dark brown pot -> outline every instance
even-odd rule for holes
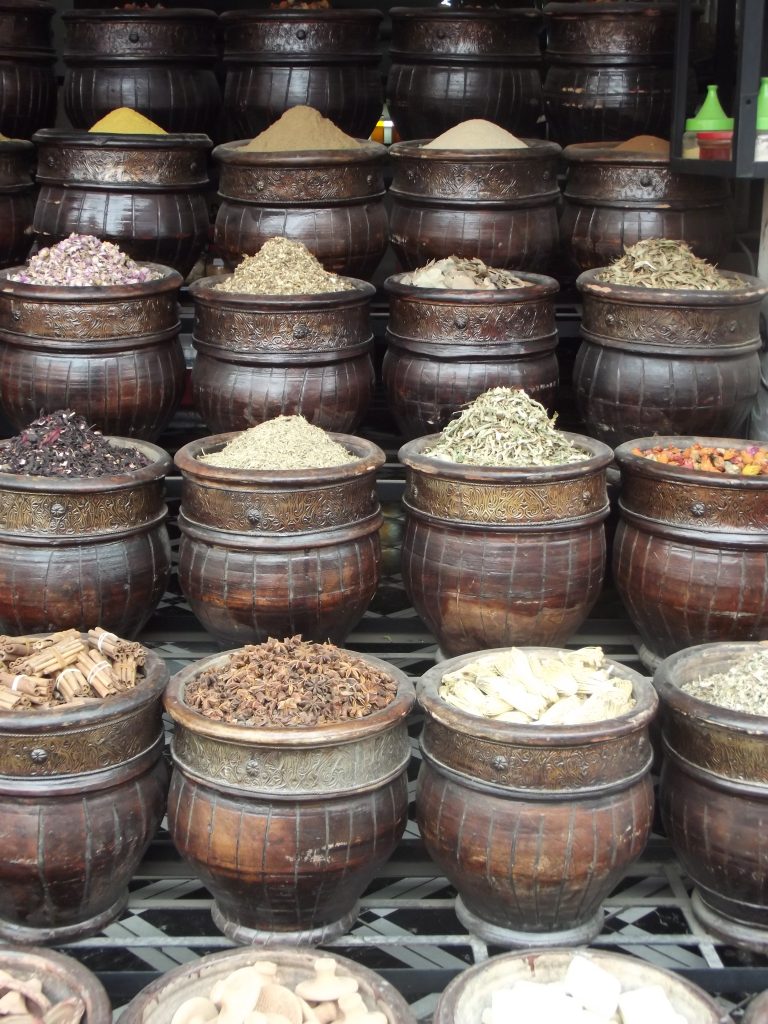
[[[399,459],[406,465],[406,488],[403,502],[407,516],[402,558],[403,583],[415,609],[439,641],[441,651],[448,656],[510,644],[531,643],[558,645],[565,643],[586,619],[602,588],[605,565],[605,520],[609,511],[606,489],[606,468],[614,456],[606,446],[590,438],[564,434],[591,456],[583,461],[554,467],[492,468],[452,463],[422,454],[436,439],[437,434],[409,442],[399,450]]]
[[[760,305],[768,287],[756,278],[736,274],[744,286],[732,291],[665,290],[632,286],[619,286],[599,281],[599,270],[585,272],[576,280],[583,299],[582,340],[574,368],[574,386],[579,412],[591,435],[613,446],[654,433],[739,436],[744,430],[760,385],[759,350],[761,346],[759,327]]]
[[[213,286],[223,279],[219,276],[196,281],[190,289],[195,305],[194,342],[197,353],[192,379],[194,407],[215,433],[241,430],[281,415],[301,415],[322,429],[338,432],[353,432],[362,420],[373,394],[374,374],[371,352],[373,343],[369,320],[370,304],[376,290],[364,281],[356,281],[356,290],[307,296],[252,295],[219,291]]]
[[[544,83],[544,102],[553,137],[563,144],[588,141],[623,140],[642,133],[668,137],[670,125],[673,75],[672,63],[677,11],[676,3],[583,3],[548,3],[544,9],[547,32],[547,72]]]
[[[251,138],[266,128],[288,109],[297,105],[310,105],[352,137],[369,138],[381,114],[384,98],[379,68],[380,56],[378,35],[382,14],[377,10],[248,10],[226,12],[221,16],[226,74],[224,94],[229,139]]]
[[[75,997],[82,999],[85,1009],[81,1024],[105,1024],[111,1019],[112,1009],[106,991],[95,975],[75,959],[57,952],[30,947],[20,948],[1,946],[0,951],[0,969],[7,971],[24,980],[38,979],[42,982],[44,995],[55,1002]]]
[[[207,135],[117,135],[45,130],[34,135],[38,150],[37,180],[40,186],[33,226],[41,246],[57,242],[73,233],[91,234],[114,243],[136,260],[166,264],[187,276],[207,244],[209,231],[207,155],[212,144]]]
[[[218,55],[217,39],[218,17],[213,11],[198,9],[142,9],[132,10],[120,9],[67,11],[62,16],[66,30],[64,94],[65,111],[74,128],[87,129],[115,108],[127,106],[147,116],[168,132],[215,132],[221,116],[221,97],[214,70]]]
[[[154,267],[164,275],[160,279],[137,285],[81,288],[39,286],[8,281],[8,277],[23,269],[15,266],[0,274],[0,407],[15,428],[21,429],[38,416],[41,410],[72,408],[104,433],[154,440],[166,426],[181,400],[184,384],[185,362],[179,335],[177,294],[182,282],[179,274],[166,267]]]
[[[622,677],[632,679],[637,705],[631,712],[611,720],[580,726],[520,726],[471,715],[447,704],[438,694],[442,676],[477,659],[476,652],[441,663],[423,675],[416,693],[426,716],[421,742],[423,760],[416,797],[416,817],[428,852],[458,891],[456,914],[468,930],[494,945],[526,947],[587,944],[603,929],[602,903],[644,849],[652,824],[653,792],[650,777],[652,753],[648,730],[657,708],[657,697],[649,679],[611,662]]]
[[[733,945],[745,946],[763,953],[768,949],[768,848],[765,841],[765,818],[768,807],[768,723],[764,716],[739,713],[706,702],[681,691],[682,684],[728,670],[737,659],[756,645],[741,643],[718,643],[696,646],[667,658],[659,667],[654,678],[662,703],[664,762],[660,790],[660,804],[666,832],[684,868],[694,884],[693,910],[708,932]]]
[[[148,467],[119,475],[96,478],[51,478],[0,473],[0,629],[3,633],[18,634],[69,628],[91,629],[99,625],[124,637],[135,637],[156,608],[165,591],[170,571],[171,552],[165,521],[167,510],[163,500],[163,483],[172,461],[165,451],[146,442],[111,437],[112,444],[137,448],[154,460]]]
[[[332,436],[357,458],[341,467],[305,470],[259,471],[221,468],[198,461],[197,455],[218,450],[235,435],[225,434],[194,441],[178,451],[175,460],[183,478],[179,525],[182,535],[179,557],[179,581],[193,611],[203,625],[222,645],[238,645],[301,633],[308,640],[341,642],[365,613],[379,581],[381,511],[375,487],[376,472],[385,462],[384,452],[370,442],[344,434]]]
[[[35,162],[34,147],[30,141],[0,141],[0,268],[12,266],[25,260],[33,244],[32,222],[35,205],[35,188],[32,176]],[[3,19],[0,12],[0,24]]]
[[[497,291],[468,291],[425,288],[402,283],[402,274],[387,278],[384,286],[389,295],[388,346],[382,367],[389,405],[402,435],[409,439],[441,430],[460,408],[490,388],[500,386],[524,389],[530,396],[551,408],[558,384],[557,335],[553,298],[560,288],[553,278],[524,274],[529,286]]]
[[[395,8],[390,11],[392,22],[391,62],[387,84],[387,105],[400,137],[405,140],[436,136],[458,123],[473,118],[487,119],[518,135],[535,135],[542,107],[540,30],[542,18],[539,12],[531,9],[492,10],[484,9],[460,10],[435,8]]]
[[[2,714],[0,737],[0,937],[16,942],[59,942],[97,932],[120,915],[128,899],[128,885],[164,814],[168,772],[162,753],[164,744],[161,697],[169,677],[162,658],[148,652],[145,679],[135,689],[87,706]]]
[[[667,157],[616,150],[616,143],[592,143],[567,147],[563,152],[567,170],[560,230],[563,248],[571,263],[581,271],[605,266],[620,258],[628,247],[641,240],[652,238],[671,238],[685,240],[698,256],[716,263],[729,252],[734,228],[728,183],[725,179],[681,174],[671,171]]]
[[[0,133],[14,140],[29,139],[36,130],[53,124],[56,118],[57,88],[54,66],[56,55],[52,43],[50,23],[56,9],[52,4],[36,0],[1,0],[0,5]]]
[[[469,151],[426,149],[423,140],[397,143],[390,147],[393,169],[393,183],[391,187],[390,240],[401,263],[407,269],[415,269],[429,260],[451,256],[478,257],[494,267],[546,272],[559,249],[557,209],[560,194],[557,184],[557,166],[560,147],[554,143],[527,139],[527,149]]]
[[[372,275],[387,248],[387,217],[384,205],[383,169],[386,150],[382,144],[366,142],[355,150],[304,151],[293,153],[264,153],[243,150],[245,140],[216,147],[213,156],[219,163],[219,210],[216,218],[214,238],[217,249],[230,269],[240,262],[243,256],[255,254],[269,238],[280,235],[304,243],[329,271],[365,279]]]
[[[644,644],[641,655],[648,666],[688,646],[719,641],[768,640],[768,477],[746,477],[686,469],[658,463],[633,453],[655,447],[705,445],[744,448],[749,442],[727,438],[684,436],[653,436],[622,445],[615,452],[623,476],[619,505],[621,517],[614,544],[614,579],[629,615]]]
[[[367,717],[331,726],[260,728],[211,721],[183,703],[185,688],[199,672],[223,660],[224,654],[207,658],[172,677],[164,704],[175,723],[173,747],[174,770],[169,797],[169,828],[176,847],[214,897],[213,922],[234,941],[244,943],[317,944],[349,930],[357,915],[357,899],[395,849],[406,824],[408,802],[406,772],[410,751],[405,719],[414,702],[413,683],[397,669],[371,656],[359,655],[398,681],[395,702]]]
[[[310,950],[291,949],[273,946],[263,949],[231,950],[207,955],[170,971],[144,989],[121,1013],[122,1024],[170,1024],[173,1015],[185,1000],[198,996],[207,997],[216,982],[224,979],[233,971],[267,960],[278,965],[277,981],[290,987],[315,977],[314,962],[318,953]],[[322,957],[334,959],[338,965],[338,974],[355,978],[358,983],[358,990],[369,1010],[384,1012],[388,1024],[415,1024],[415,1019],[408,1005],[396,989],[376,973],[354,961],[323,950]]]

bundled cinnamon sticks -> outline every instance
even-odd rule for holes
[[[73,628],[48,635],[0,636],[0,711],[46,708],[85,703],[114,695],[134,687],[143,677],[147,651],[138,643],[125,640],[97,626],[84,636]]]

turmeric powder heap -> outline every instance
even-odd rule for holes
[[[89,129],[89,133],[120,134],[130,134],[155,135],[168,134],[164,129],[140,113],[128,107],[121,107],[112,111],[99,120]]]

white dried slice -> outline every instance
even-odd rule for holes
[[[604,665],[605,661],[605,656],[601,647],[592,646],[581,648],[572,652],[565,651],[561,656],[562,660],[570,667],[581,668],[601,669]]]
[[[465,680],[458,680],[448,690],[452,697],[463,704],[472,708],[474,714],[488,717],[492,717],[509,709],[509,703],[496,697],[487,694],[478,686]],[[449,699],[446,695],[441,687],[441,695],[445,699]]]
[[[543,713],[538,720],[538,725],[563,725],[574,724],[577,716],[580,712],[584,701],[578,695],[571,695],[560,699]]]
[[[494,721],[498,721],[516,724],[530,724],[534,719],[520,711],[514,710],[510,710],[494,717]]]
[[[526,685],[534,685],[537,681],[536,673],[532,669],[528,655],[520,649],[513,647],[501,652],[495,656],[495,663],[502,674],[509,677],[518,679]]]
[[[546,708],[548,703],[544,697],[530,692],[522,682],[504,677],[483,677],[480,684],[490,697],[505,701],[510,709],[521,711],[533,719],[537,719]]]
[[[531,656],[536,658],[537,662],[536,671],[539,679],[555,690],[557,694],[564,696],[570,696],[576,693],[578,688],[578,683],[568,666],[558,659],[544,656]]]
[[[584,724],[601,721],[617,717],[626,713],[633,707],[635,702],[620,691],[612,690],[610,692],[593,694],[584,701],[574,720],[574,724]]]

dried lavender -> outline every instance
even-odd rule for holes
[[[59,410],[49,415],[42,416],[34,421],[19,434],[0,444],[0,472],[48,477],[95,477],[125,473],[148,466],[151,460],[135,448],[119,448],[110,444],[100,432],[90,428],[85,418],[70,410]]]
[[[275,237],[267,240],[255,255],[245,257],[231,276],[213,287],[221,291],[250,294],[303,295],[353,290],[357,286],[347,278],[328,272],[303,243],[280,237]]]
[[[762,644],[741,654],[727,671],[699,678],[680,685],[681,690],[703,701],[741,713],[768,716],[768,645]]]
[[[330,437],[323,429],[311,424],[301,415],[289,416],[280,416],[248,429],[235,437],[220,451],[198,456],[199,460],[209,465],[226,468],[237,468],[249,470],[276,470],[326,468],[348,464],[357,458]]]
[[[74,233],[54,246],[44,248],[30,258],[26,267],[20,273],[7,277],[10,281],[27,284],[53,286],[89,287],[96,286],[117,286],[143,283],[157,279],[162,275],[146,266],[141,266],[112,243],[100,240],[94,236]]]
[[[209,719],[254,727],[285,726],[315,726],[362,718],[390,704],[396,695],[397,685],[392,677],[355,656],[329,643],[321,644],[304,641],[298,635],[281,641],[271,638],[259,645],[246,646],[230,655],[223,664],[201,672],[186,688],[184,702]]]

